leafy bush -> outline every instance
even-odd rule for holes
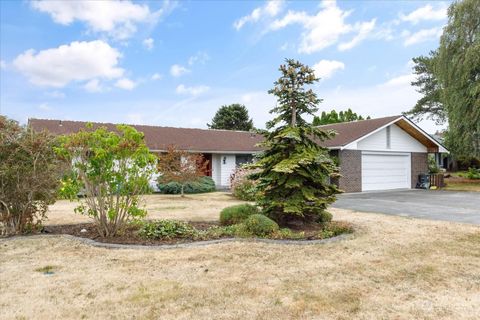
[[[480,179],[480,169],[477,169],[470,167],[466,173],[462,173],[458,175],[460,176],[469,179]]]
[[[239,205],[231,206],[223,209],[220,214],[220,221],[221,225],[232,225],[236,224],[241,223],[250,216],[254,214],[258,214],[260,212],[256,206],[249,204],[241,204]]]
[[[60,156],[72,164],[70,173],[66,174],[62,182],[61,195],[73,201],[79,201],[78,197],[79,191],[84,190],[86,196],[74,211],[92,217],[99,233],[103,237],[112,237],[131,220],[142,218],[146,215],[146,211],[140,208],[140,195],[149,189],[149,180],[154,171],[155,157],[149,150],[144,141],[144,134],[129,126],[123,125],[118,125],[115,132],[102,127],[92,131],[92,125],[87,125],[86,129],[60,138],[60,146],[54,149]]]
[[[230,177],[230,185],[232,193],[236,198],[246,201],[256,201],[258,197],[258,192],[256,187],[257,183],[247,177],[253,173],[258,172],[258,170],[250,169],[244,166],[241,166],[236,168],[234,172]]]
[[[201,193],[212,192],[216,190],[215,183],[211,177],[205,176],[191,182],[187,182],[184,186],[184,193],[188,194]],[[176,182],[169,182],[171,183],[162,184],[160,183],[157,185],[160,193],[167,194],[181,194],[182,187],[180,183]]]
[[[319,223],[324,223],[329,222],[331,221],[333,217],[331,213],[327,211],[324,211],[317,215],[317,219],[316,222]]]
[[[53,149],[56,142],[53,136],[45,132],[36,132],[30,128],[22,127],[16,122],[0,115],[0,235],[8,235],[31,232],[38,228],[46,217],[48,205],[53,204],[57,197],[57,191],[61,174],[62,166]]]
[[[440,169],[435,160],[435,158],[429,155],[428,160],[428,169],[430,174],[436,174],[440,172]]]
[[[245,231],[253,235],[262,237],[270,234],[274,232],[279,230],[279,227],[277,223],[268,217],[261,214],[253,214],[246,219],[243,223],[243,227]]]
[[[155,220],[153,221],[148,221],[144,222],[139,231],[139,234],[143,237],[149,239],[163,239],[182,238],[186,238],[195,237],[198,231],[192,226],[185,222],[174,220]]]

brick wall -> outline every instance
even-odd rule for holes
[[[362,192],[361,169],[362,154],[360,150],[343,150],[339,151],[340,169],[340,174],[343,176],[339,178],[339,188],[347,192]]]
[[[415,188],[418,181],[418,175],[421,174],[428,173],[428,168],[427,153],[411,153],[411,188]]]

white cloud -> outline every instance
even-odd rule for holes
[[[379,86],[384,87],[391,87],[406,86],[410,86],[411,84],[415,79],[415,75],[413,74],[408,74],[404,75],[401,75],[390,79],[384,83],[379,85]]]
[[[442,35],[442,31],[443,31],[442,27],[433,27],[435,28],[427,29],[423,29],[412,34],[411,33],[407,31],[403,33],[404,37],[405,37],[404,44],[406,46],[414,45],[415,44],[432,40],[436,40],[437,39]]]
[[[200,64],[204,64],[210,59],[209,55],[205,52],[201,51],[194,55],[189,58],[188,63],[191,66],[198,63]]]
[[[177,94],[186,94],[195,96],[206,92],[210,89],[208,86],[203,85],[188,87],[182,84],[181,84],[177,86],[176,91]]]
[[[348,42],[344,42],[339,44],[338,48],[341,52],[342,51],[348,50],[354,47],[362,41],[367,38],[374,28],[375,27],[376,19],[372,19],[372,20],[368,22],[364,22],[357,24],[356,24],[354,28],[358,30],[357,34],[353,39]]]
[[[97,32],[101,32],[120,40],[126,39],[136,32],[138,23],[155,23],[162,16],[171,11],[172,7],[169,1],[165,1],[163,7],[157,11],[151,12],[147,5],[136,4],[128,1],[51,1],[40,0],[31,2],[31,6],[35,9],[49,14],[54,22],[64,25],[69,25],[76,21],[80,21],[85,23],[90,31]]]
[[[155,73],[151,76],[151,80],[160,80],[162,79],[162,75],[158,73]]]
[[[175,77],[179,77],[185,74],[190,72],[190,70],[183,66],[178,64],[175,64],[171,66],[170,70],[170,74]]]
[[[334,73],[340,70],[344,70],[345,66],[343,62],[332,60],[321,60],[313,66],[314,72],[315,70],[315,75],[323,80],[330,78]]]
[[[103,90],[99,80],[97,79],[93,79],[89,81],[84,85],[84,89],[88,92],[95,93],[102,92]]]
[[[402,13],[400,15],[400,20],[412,23],[412,24],[416,24],[423,20],[441,20],[446,19],[448,6],[444,4],[442,4],[436,8],[429,4],[419,8],[406,15]]]
[[[49,105],[48,103],[44,103],[40,104],[38,108],[43,111],[51,111],[52,109]]]
[[[88,42],[73,42],[67,45],[62,45],[57,48],[42,50],[37,53],[32,49],[28,50],[21,54],[14,60],[13,65],[28,78],[31,83],[42,86],[63,87],[72,81],[83,81],[98,78],[111,79],[121,77],[125,73],[123,69],[117,66],[121,53],[114,48],[110,47],[108,43],[99,40]]]
[[[354,34],[355,36],[351,41],[340,44],[339,49],[344,50],[350,49],[357,45],[366,38],[373,29],[375,25],[375,18],[367,22],[358,22],[354,24],[349,24],[345,21],[352,11],[344,11],[337,6],[335,1],[325,1],[321,3],[320,9],[316,15],[310,15],[305,12],[289,11],[282,19],[277,19],[271,23],[267,31],[274,31],[279,30],[293,24],[300,24],[304,30],[301,35],[301,40],[298,52],[310,54],[316,52],[333,45],[339,41],[341,36],[348,34]]]
[[[65,98],[66,96],[63,92],[59,91],[55,91],[57,90],[45,93],[48,97],[59,99]]]
[[[357,113],[374,117],[379,117],[397,115],[409,110],[413,107],[421,96],[410,83],[415,77],[410,74],[404,74],[375,85],[355,88],[338,88],[321,92],[320,97],[325,100],[320,105],[320,111],[330,110],[334,108],[350,108]],[[422,121],[420,124],[422,128],[428,132],[435,132],[438,128],[433,121]]]
[[[120,78],[115,84],[116,87],[126,90],[130,90],[134,89],[137,85],[135,82],[127,78]]]
[[[143,40],[143,44],[148,50],[152,50],[154,46],[154,39],[152,38],[148,38]]]
[[[236,30],[240,30],[246,23],[253,22],[257,22],[261,19],[265,17],[275,17],[281,10],[283,6],[283,1],[277,0],[271,0],[266,2],[265,6],[255,8],[249,15],[241,17],[241,18],[235,21],[233,25]]]
[[[4,60],[0,60],[0,68],[1,70],[5,70],[7,66],[7,64]]]

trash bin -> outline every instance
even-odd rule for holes
[[[418,181],[416,185],[416,188],[423,189],[429,189],[430,187],[430,176],[427,174],[420,174],[418,177]]]

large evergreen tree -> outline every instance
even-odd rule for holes
[[[440,40],[440,46],[427,57],[422,56],[414,59],[415,65],[414,70],[417,76],[417,80],[411,84],[420,87],[418,91],[424,95],[409,113],[417,118],[425,116],[430,117],[441,123],[447,121],[449,126],[446,135],[446,144],[455,156],[473,156],[480,157],[480,1],[476,0],[455,1],[448,9],[448,21]]]
[[[317,143],[333,137],[333,133],[322,131],[304,119],[304,115],[312,115],[318,110],[317,106],[321,101],[312,90],[304,87],[318,81],[312,69],[295,60],[287,59],[285,64],[280,66],[281,77],[274,83],[275,87],[268,92],[278,98],[277,106],[269,112],[275,114],[275,118],[267,123],[267,129],[264,133],[265,139],[262,145],[265,149],[254,166],[260,168],[260,172],[252,175],[252,178],[259,181],[258,187],[262,195],[258,203],[263,209],[264,213],[282,225],[287,225],[294,222],[321,222],[329,219],[325,211],[327,206],[336,200],[337,187],[329,183],[329,177],[336,176],[337,169],[326,148],[322,147]]]
[[[249,118],[248,110],[244,105],[238,104],[232,104],[228,105],[224,105],[219,108],[214,117],[211,124],[206,125],[211,129],[220,129],[231,130],[248,131],[253,129],[253,120]]]
[[[327,112],[323,111],[320,116],[314,116],[312,124],[317,126],[338,123],[349,122],[361,120],[370,119],[370,115],[365,118],[358,114],[354,112],[349,108],[348,110],[338,112],[338,114],[336,110],[332,110],[331,112]]]

